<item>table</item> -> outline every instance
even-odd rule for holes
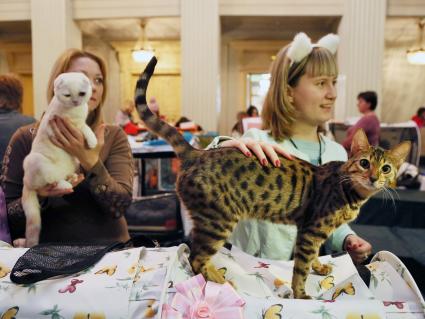
[[[159,145],[149,145],[149,143],[143,142],[139,142],[137,136],[128,136],[128,139],[132,152],[134,158],[140,160],[138,161],[139,183],[139,194],[137,195],[143,196],[147,195],[146,190],[144,183],[146,174],[146,159],[157,159],[172,158],[176,157],[175,153],[172,148],[169,144]]]

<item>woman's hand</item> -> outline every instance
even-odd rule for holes
[[[220,143],[220,147],[233,147],[237,148],[247,156],[249,157],[252,156],[251,150],[259,160],[263,166],[267,166],[269,161],[276,167],[280,167],[281,163],[278,157],[278,153],[288,159],[292,160],[293,158],[290,154],[286,152],[283,148],[275,144],[268,143],[264,142],[260,142],[250,138],[242,138],[237,140],[228,140]]]
[[[351,234],[346,237],[344,244],[344,248],[350,255],[352,259],[355,264],[360,264],[367,260],[372,251],[372,248],[371,244],[362,238],[356,235]]]
[[[75,175],[68,176],[67,181],[72,185],[71,189],[56,189],[57,183],[56,183],[49,184],[36,190],[39,197],[43,198],[44,197],[60,197],[73,192],[73,188],[83,181],[84,180],[84,176],[83,174],[79,174],[74,176]]]
[[[100,152],[104,144],[104,131],[105,127],[103,124],[98,127],[95,133],[98,142],[96,147],[92,149],[88,149],[84,136],[81,131],[74,127],[68,118],[62,118],[58,116],[54,116],[49,122],[55,136],[49,138],[53,144],[61,148],[71,155],[77,158],[85,171],[89,171],[98,161]]]

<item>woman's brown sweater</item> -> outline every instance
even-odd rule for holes
[[[54,241],[59,242],[92,241],[126,241],[129,237],[126,220],[123,215],[131,202],[132,196],[133,162],[131,151],[126,135],[118,126],[105,125],[105,143],[100,154],[100,159],[90,171],[85,172],[85,180],[75,187],[73,193],[60,197],[50,197],[41,201],[41,208],[42,226],[40,238],[40,242]],[[25,237],[25,216],[21,202],[21,197],[23,185],[23,160],[29,154],[35,134],[34,124],[18,129],[11,139],[4,158],[2,170],[1,182],[6,198],[8,218],[12,239]]]

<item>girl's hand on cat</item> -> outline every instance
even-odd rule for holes
[[[256,140],[249,138],[243,138],[236,140],[227,140],[221,143],[220,142],[220,147],[233,147],[237,148],[247,156],[249,157],[252,156],[252,151],[258,159],[262,165],[267,166],[270,161],[275,167],[280,167],[281,163],[279,159],[278,154],[283,156],[288,159],[292,160],[293,158],[290,154],[286,152],[283,148],[275,144],[260,142]]]
[[[344,244],[344,248],[350,255],[354,263],[359,264],[363,263],[369,256],[372,252],[372,248],[371,244],[362,238],[356,235],[351,234],[346,237]]]
[[[49,123],[54,133],[54,137],[49,137],[53,144],[61,148],[79,160],[81,165],[85,171],[89,171],[98,161],[100,152],[104,144],[104,125],[100,125],[95,132],[98,142],[96,148],[89,149],[86,145],[85,139],[81,131],[74,127],[68,118],[62,118],[58,116],[54,116]]]

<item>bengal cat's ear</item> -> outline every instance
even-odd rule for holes
[[[394,160],[395,160],[395,164],[397,168],[401,166],[401,165],[405,160],[410,151],[411,147],[411,142],[409,141],[404,141],[387,152],[389,152],[389,156]]]
[[[360,127],[355,133],[352,140],[351,146],[351,150],[350,152],[352,156],[360,151],[364,152],[369,150],[370,146],[366,135],[364,131]]]

